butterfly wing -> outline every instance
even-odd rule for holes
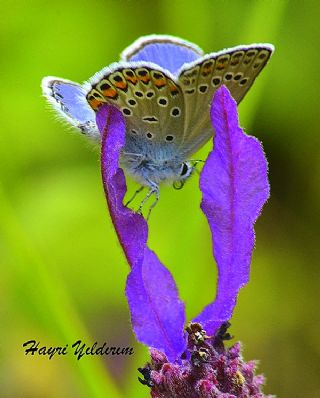
[[[184,63],[188,63],[194,61],[202,56],[203,52],[199,47],[192,43],[172,36],[162,35],[151,35],[142,37],[137,40],[122,52],[121,59],[125,61],[148,61],[157,64],[173,73],[175,73]]]
[[[69,123],[80,130],[83,133],[95,139],[100,139],[100,134],[97,128],[95,120],[95,114],[91,107],[88,104],[86,100],[86,93],[82,86],[74,82],[67,80],[54,77],[45,77],[42,81],[42,88],[44,96],[46,97],[48,101],[59,114]]]
[[[211,53],[188,65],[184,65],[180,70],[178,80],[182,87],[185,100],[185,108],[186,116],[185,120],[183,146],[181,150],[187,158],[208,141],[213,133],[210,118],[209,108],[214,93],[222,84],[226,85],[237,103],[241,101],[257,77],[268,61],[273,51],[273,46],[266,44],[256,44],[248,46],[240,46],[224,50],[217,53]]]
[[[143,62],[121,62],[104,69],[93,77],[89,82],[87,88],[88,92],[87,99],[92,109],[96,111],[105,103],[113,105],[121,110],[126,120],[126,144],[125,151],[132,156],[141,156],[150,157],[157,160],[170,159],[174,156],[176,147],[180,146],[183,137],[184,115],[184,100],[180,86],[169,72],[154,64]]]

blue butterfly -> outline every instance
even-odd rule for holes
[[[153,35],[140,38],[122,52],[120,61],[112,64],[94,75],[89,81],[81,85],[71,81],[54,77],[45,77],[42,82],[43,93],[53,107],[66,120],[86,135],[96,140],[101,138],[95,119],[95,114],[103,104],[112,104],[122,111],[126,121],[126,143],[121,155],[121,165],[125,171],[144,187],[149,187],[149,192],[139,208],[154,193],[156,198],[155,204],[159,197],[159,184],[163,182],[174,182],[182,185],[194,170],[195,163],[190,161],[191,155],[206,143],[214,134],[210,119],[209,108],[214,93],[223,83],[228,88],[237,103],[241,101],[258,75],[267,63],[275,48],[270,44],[254,44],[246,46],[239,46],[204,55],[203,51],[196,45],[178,38],[164,35]]]

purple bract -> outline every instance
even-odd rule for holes
[[[193,376],[191,384],[182,384],[184,369],[196,369],[206,355],[210,360],[206,368],[209,374],[221,354],[230,367],[233,362],[234,375],[238,375],[244,396],[264,397],[259,389],[262,379],[253,375],[253,365],[243,363],[237,347],[227,352],[220,343],[221,353],[216,357],[215,337],[206,336],[207,341],[190,346],[190,339],[184,329],[185,323],[184,305],[179,298],[175,283],[171,275],[147,245],[148,227],[145,219],[122,204],[126,189],[125,177],[119,165],[119,156],[125,141],[125,123],[122,114],[115,108],[105,105],[97,113],[97,124],[103,136],[102,143],[102,171],[104,187],[112,220],[127,259],[132,269],[128,277],[126,291],[130,309],[133,328],[138,340],[154,349],[152,362],[145,372],[153,378],[151,384],[153,397],[234,397],[230,390],[222,391],[230,394],[218,394],[220,386],[202,373],[197,395],[179,394],[179,384],[193,392],[197,381]],[[208,220],[212,235],[214,257],[218,267],[218,285],[215,301],[207,306],[193,321],[200,329],[204,329],[208,335],[215,336],[223,324],[230,319],[235,305],[239,289],[248,283],[251,257],[254,245],[254,224],[269,195],[269,187],[267,175],[267,163],[260,143],[254,138],[247,135],[239,128],[236,103],[223,85],[215,94],[211,107],[211,120],[215,132],[214,149],[209,155],[201,174],[200,186],[203,196],[201,207]],[[163,371],[171,366],[179,380],[173,389],[177,388],[175,395],[166,388],[168,381],[161,383],[165,378]],[[162,355],[161,366],[154,366],[154,358]],[[209,351],[200,355],[199,347]],[[243,369],[249,369],[247,379],[243,373]],[[194,363],[194,355],[199,355],[197,364]],[[231,382],[224,378],[224,384]],[[237,355],[232,354],[235,349]]]
[[[97,125],[103,133],[102,148],[102,169],[103,181],[110,213],[121,244],[132,270],[128,277],[126,291],[130,309],[133,328],[138,339],[146,345],[157,348],[165,352],[169,359],[173,361],[183,353],[186,347],[186,341],[184,335],[185,314],[184,305],[179,299],[175,283],[170,273],[160,262],[154,253],[147,247],[148,227],[144,218],[125,207],[122,203],[126,190],[125,178],[122,169],[118,167],[120,151],[125,142],[125,124],[121,112],[111,106],[104,106],[97,115]]]
[[[218,283],[216,299],[204,309],[195,321],[201,323],[208,333],[212,333],[225,321],[230,320],[239,289],[249,281],[250,264],[254,243],[254,224],[269,196],[268,170],[267,163],[262,147],[258,140],[245,134],[239,126],[236,104],[226,88],[221,86],[214,97],[211,108],[211,119],[215,131],[214,148],[208,157],[202,171],[200,179],[200,188],[203,195],[201,207],[208,220],[211,231],[214,255],[218,268]]]

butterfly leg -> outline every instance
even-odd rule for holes
[[[149,199],[152,194],[155,194],[156,198],[156,199],[150,207],[149,210],[147,218],[148,221],[151,211],[154,207],[158,201],[160,196],[159,190],[159,186],[156,184],[150,181],[148,181],[150,185],[150,188],[146,196],[142,201],[140,205],[138,210],[138,214],[142,214],[142,209],[147,200]]]
[[[160,193],[158,185],[157,188],[154,192],[156,198],[154,202],[151,205],[148,212],[147,219],[148,220],[149,220],[152,209],[153,209],[159,200],[160,196]]]
[[[146,187],[142,186],[138,189],[137,189],[133,195],[125,204],[126,207],[135,199],[136,195],[140,193],[140,192]]]

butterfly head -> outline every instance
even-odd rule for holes
[[[174,181],[173,186],[174,188],[178,190],[182,188],[184,185],[186,181],[191,175],[193,172],[195,168],[195,165],[190,163],[191,162],[182,162],[179,169],[179,173],[176,180]]]

